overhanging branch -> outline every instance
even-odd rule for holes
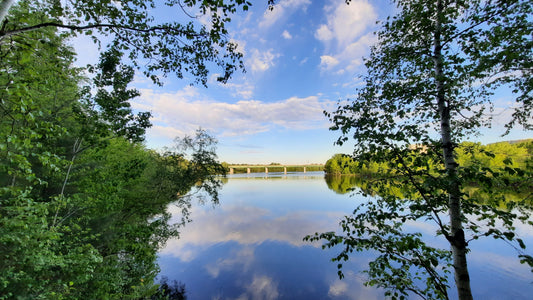
[[[49,27],[53,27],[67,29],[74,31],[81,31],[93,29],[110,28],[119,29],[138,32],[145,33],[158,32],[162,32],[179,35],[182,35],[190,37],[199,37],[203,35],[196,33],[188,31],[174,28],[170,26],[156,26],[144,28],[140,28],[129,26],[122,25],[118,24],[106,24],[100,23],[81,26],[65,24],[57,22],[46,22],[40,24],[24,27],[12,30],[4,31],[0,31],[0,39],[4,37],[8,37],[13,35]]]

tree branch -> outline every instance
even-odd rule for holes
[[[477,22],[474,23],[470,26],[461,31],[454,35],[442,41],[442,45],[443,47],[449,43],[454,41],[460,37],[464,34],[471,31],[476,27],[479,26],[495,17],[503,12],[503,11],[509,7],[507,7],[501,8],[503,7],[497,7],[500,8],[493,11],[491,11]],[[486,10],[489,7],[485,7]]]
[[[0,38],[22,33],[39,29],[49,27],[54,27],[68,29],[74,31],[80,31],[92,29],[109,28],[115,28],[131,31],[146,33],[162,31],[163,32],[189,36],[190,37],[198,37],[202,35],[183,30],[177,29],[170,26],[160,26],[148,27],[144,29],[135,27],[117,24],[106,24],[100,23],[81,26],[74,25],[64,24],[57,22],[46,22],[39,24],[25,27],[8,31],[0,31]]]

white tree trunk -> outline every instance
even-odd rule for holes
[[[1,28],[7,15],[7,13],[11,7],[15,2],[15,0],[0,0],[0,28]]]
[[[0,0],[0,29],[6,17],[11,6],[14,4],[15,0]]]
[[[450,123],[450,105],[446,100],[446,96],[444,88],[442,48],[441,36],[442,32],[441,16],[444,8],[442,2],[438,0],[437,5],[436,27],[434,37],[434,50],[435,74],[437,93],[437,100],[440,119],[441,140],[443,148],[443,156],[448,177],[450,181],[450,187],[448,188],[449,200],[450,233],[446,236],[452,248],[453,262],[455,278],[459,299],[464,300],[468,300],[472,299],[469,274],[467,266],[466,251],[466,244],[461,217],[461,187],[456,174],[457,163],[454,156],[454,147]]]

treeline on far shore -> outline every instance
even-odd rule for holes
[[[507,167],[526,170],[533,167],[533,139],[525,140],[495,143],[484,145],[480,143],[468,142],[461,143],[456,149],[456,155],[459,166],[464,167],[469,167],[474,165],[488,169],[504,169]],[[334,154],[326,163],[323,170],[329,175],[347,175],[370,176],[380,176],[384,174],[390,174],[392,164],[400,164],[401,160],[395,161],[374,161],[362,159],[356,159],[352,156],[345,154]],[[409,157],[420,157],[424,156],[427,161],[428,169],[438,172],[440,162],[438,154],[432,155],[427,153],[430,149],[421,146],[419,147],[412,147],[402,154],[404,163],[410,161]]]

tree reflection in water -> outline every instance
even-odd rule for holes
[[[181,283],[176,280],[172,280],[172,282],[168,283],[168,277],[163,276],[159,283],[159,287],[157,291],[150,299],[153,300],[185,300],[187,299],[185,287],[185,284]]]

